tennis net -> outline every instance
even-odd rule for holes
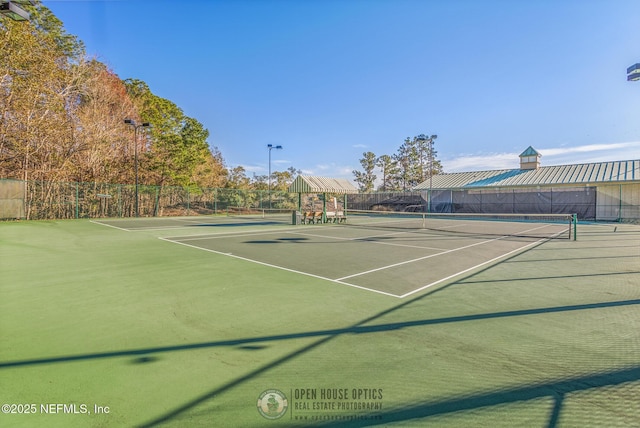
[[[509,236],[548,239],[557,238],[576,239],[577,216],[573,214],[502,214],[468,213],[434,213],[358,210],[346,210],[346,225],[373,228],[382,228],[405,229],[420,231],[424,230],[446,234],[469,234],[483,236]]]

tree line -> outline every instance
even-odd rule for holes
[[[394,154],[377,156],[372,151],[364,152],[360,162],[363,170],[354,170],[353,174],[361,192],[384,191],[407,191],[428,179],[429,177],[443,172],[441,162],[436,159],[437,152],[433,147],[437,135],[428,136],[421,134],[412,138],[406,138]],[[377,170],[381,175],[376,175]]]
[[[0,14],[0,174],[0,178],[45,181],[70,182],[134,183],[136,162],[140,184],[161,186],[208,187],[266,190],[269,176],[248,177],[243,166],[228,168],[219,149],[208,144],[209,131],[196,119],[188,116],[173,102],[155,95],[144,81],[130,78],[122,80],[102,62],[87,57],[83,42],[65,31],[62,22],[38,0],[34,5],[25,5],[31,16],[30,21],[16,22]],[[272,190],[284,190],[299,172],[293,167],[285,171],[272,173]],[[126,117],[137,124],[150,123],[151,127],[132,127],[124,123]]]
[[[123,184],[135,183],[136,170],[141,185],[267,190],[270,177],[273,190],[285,190],[300,171],[293,167],[267,175],[248,176],[244,166],[227,167],[219,149],[208,144],[209,131],[196,119],[188,116],[173,102],[155,95],[144,81],[132,78],[122,79],[103,63],[87,56],[83,42],[73,35],[67,33],[61,21],[40,2],[36,0],[35,5],[25,4],[31,16],[30,21],[18,22],[0,14],[0,165],[0,178],[10,178],[28,181],[116,183]],[[435,136],[406,138],[395,154],[378,156],[366,151],[361,159],[362,171],[352,171],[362,192],[407,190],[443,169],[432,146]],[[150,123],[150,127],[133,128],[124,123],[126,117],[137,124]]]

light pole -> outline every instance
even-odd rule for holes
[[[422,142],[426,141],[428,145],[429,165],[429,188],[428,207],[427,212],[431,213],[432,197],[432,187],[433,165],[433,145],[434,141],[437,137],[437,135],[432,135],[428,137],[423,134],[421,134],[416,137],[417,140]],[[422,155],[420,161],[422,166]]]
[[[134,120],[130,119],[124,119],[124,123],[133,127],[134,129],[134,157],[135,191],[135,199],[134,203],[135,215],[137,217],[139,216],[138,199],[139,201],[138,192],[138,167],[137,144],[137,132],[139,128],[146,127],[150,127],[150,123],[144,122],[138,125]]]
[[[30,19],[29,13],[21,7],[26,4],[30,4],[35,7],[35,0],[2,0],[0,3],[0,14],[5,15],[12,19],[16,21],[26,21]]]
[[[274,149],[280,149],[284,148],[280,145],[275,146],[271,144],[268,144],[269,160],[268,190],[269,202],[269,208],[271,208],[271,150]]]

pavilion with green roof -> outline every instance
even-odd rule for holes
[[[298,210],[302,212],[302,194],[323,194],[322,222],[327,221],[327,194],[337,194],[344,195],[343,203],[345,209],[347,205],[347,194],[358,194],[358,189],[347,179],[313,176],[309,176],[299,175],[288,188],[289,193],[298,193]]]

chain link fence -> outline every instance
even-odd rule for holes
[[[437,190],[430,191],[370,193],[349,195],[343,203],[352,209],[465,213],[551,213],[577,213],[581,220],[640,221],[640,183],[593,186],[546,188]],[[0,179],[0,219],[57,219],[127,217],[136,217],[136,190],[134,185],[95,183],[73,183]],[[307,195],[278,191],[187,187],[138,185],[138,215],[142,217],[192,215],[205,215],[223,213],[230,207],[297,209],[298,204],[321,207],[325,196],[329,202],[336,197],[342,207],[344,195],[321,194]]]
[[[134,217],[136,213],[136,190],[134,185],[127,185],[96,183],[73,183],[38,181],[0,180],[0,219],[62,219],[124,217]],[[219,188],[205,189],[194,187],[156,186],[138,185],[138,215],[142,217],[160,216],[201,215],[225,213],[228,207],[240,207],[296,209],[299,196],[286,192],[261,190],[257,191]]]

